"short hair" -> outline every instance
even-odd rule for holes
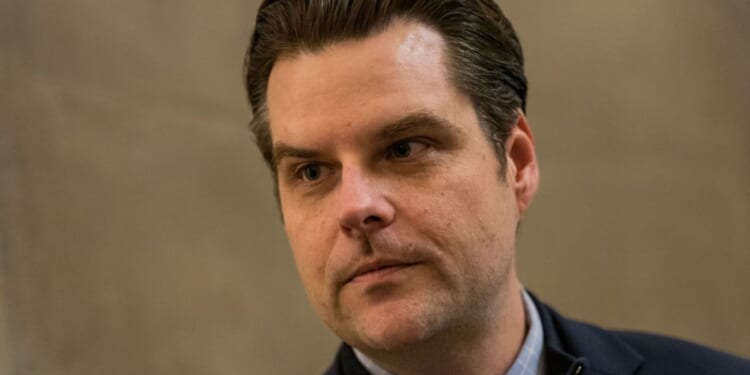
[[[384,30],[395,20],[415,21],[436,30],[445,40],[449,78],[456,87],[470,97],[485,135],[493,145],[504,174],[505,168],[505,141],[519,115],[519,110],[526,111],[527,82],[523,68],[523,55],[519,40],[510,22],[504,15],[498,5],[491,0],[265,0],[259,8],[254,31],[245,58],[245,78],[246,88],[253,115],[250,126],[257,144],[277,183],[277,173],[273,158],[272,139],[266,109],[266,96],[269,77],[274,64],[280,57],[288,57],[305,52],[314,53],[338,42],[363,39]]]

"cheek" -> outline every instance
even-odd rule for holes
[[[509,215],[508,208],[512,197],[508,196],[509,189],[503,183],[493,168],[466,167],[455,173],[442,175],[452,177],[440,179],[433,191],[438,192],[439,196],[435,197],[433,192],[433,201],[432,206],[448,215],[448,222],[470,226],[491,226],[498,225],[498,218]],[[478,171],[488,171],[483,173]]]
[[[336,233],[337,226],[332,227],[333,221],[324,218],[325,213],[320,212],[315,216],[310,216],[289,218],[285,224],[285,228],[294,257],[297,269],[309,302],[316,312],[329,327],[333,327],[334,320],[335,298],[331,284],[330,264],[334,261]]]
[[[300,210],[287,210],[285,212],[285,229],[294,257],[297,269],[306,290],[311,293],[321,288],[325,278],[325,267],[332,246],[331,241],[330,230],[324,230],[327,221],[313,218],[325,217],[320,212],[313,215],[300,215]]]
[[[429,221],[428,227],[421,227],[432,233],[432,237],[438,247],[452,253],[451,257],[458,263],[470,268],[477,266],[487,267],[503,261],[514,246],[515,220],[513,192],[499,179],[495,169],[489,168],[474,169],[462,168],[454,174],[446,174],[433,185],[432,193],[425,192],[424,197],[432,197],[420,201],[422,220]],[[477,169],[492,171],[484,174],[477,173]]]
[[[328,314],[327,307],[330,303],[326,290],[326,262],[329,256],[328,248],[323,244],[318,236],[320,232],[313,229],[314,224],[311,223],[311,228],[292,226],[287,225],[286,229],[298,273],[309,302],[319,316],[324,317]]]

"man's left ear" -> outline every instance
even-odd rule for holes
[[[539,182],[539,170],[531,131],[524,113],[519,110],[518,118],[509,135],[506,141],[506,159],[508,164],[507,179],[508,182],[515,192],[519,217],[523,217],[530,205],[537,191]]]

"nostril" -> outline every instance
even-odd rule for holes
[[[364,224],[368,224],[380,222],[382,221],[379,217],[372,215],[367,217],[366,217],[364,221]]]

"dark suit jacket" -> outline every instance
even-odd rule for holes
[[[750,361],[687,342],[661,336],[633,332],[604,330],[595,326],[567,319],[532,296],[540,315],[544,332],[545,360],[546,373],[552,375],[663,375],[667,374],[684,375],[750,375]],[[333,363],[324,375],[370,375],[357,359],[351,347],[343,343]]]

